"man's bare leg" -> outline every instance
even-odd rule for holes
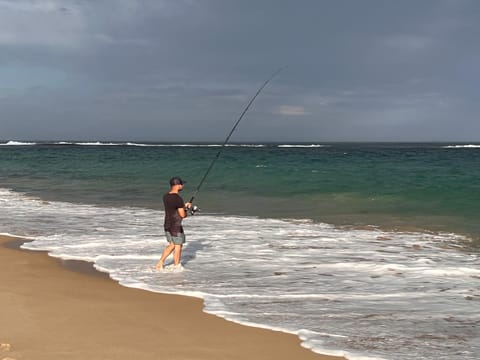
[[[179,245],[174,245],[174,265],[177,266],[180,264],[181,254],[183,245],[181,244]]]
[[[160,270],[163,269],[163,265],[165,260],[172,252],[175,248],[175,244],[172,242],[170,242],[163,252],[161,257],[159,261],[156,266],[156,269]]]

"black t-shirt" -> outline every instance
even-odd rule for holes
[[[163,199],[165,210],[165,214],[164,229],[169,232],[174,236],[178,236],[178,233],[183,233],[182,220],[178,212],[178,208],[184,208],[185,206],[183,199],[177,194],[168,193],[164,195]]]

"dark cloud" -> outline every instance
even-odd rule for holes
[[[381,0],[351,1],[278,0],[240,1],[206,0],[197,1],[127,0],[72,1],[0,0],[0,139],[191,140],[221,141],[258,87],[277,68],[288,65],[266,88],[232,139],[239,141],[391,141],[477,141],[480,126],[474,115],[479,112],[479,60],[480,4],[472,0],[385,1]]]

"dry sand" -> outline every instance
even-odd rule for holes
[[[101,274],[83,267],[82,271],[73,271],[70,266],[79,267],[74,263],[65,264],[40,252],[26,251],[4,246],[14,239],[0,235],[0,359],[31,360],[67,360],[71,359],[126,360],[158,359],[181,360],[245,359],[332,360],[341,358],[319,355],[301,347],[300,341],[296,336],[284,333],[242,326],[202,312],[203,302],[199,299],[180,296],[158,294],[123,287]]]

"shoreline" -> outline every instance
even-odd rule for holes
[[[203,312],[203,300],[179,295],[159,294],[121,286],[106,274],[98,271],[89,263],[81,261],[55,259],[42,252],[31,251],[20,249],[23,239],[0,235],[0,279],[1,287],[0,308],[2,325],[0,329],[0,358],[45,360],[76,359],[157,359],[164,356],[173,359],[259,359],[340,360],[345,358],[318,354],[301,346],[301,341],[296,335],[237,324],[207,313]]]

